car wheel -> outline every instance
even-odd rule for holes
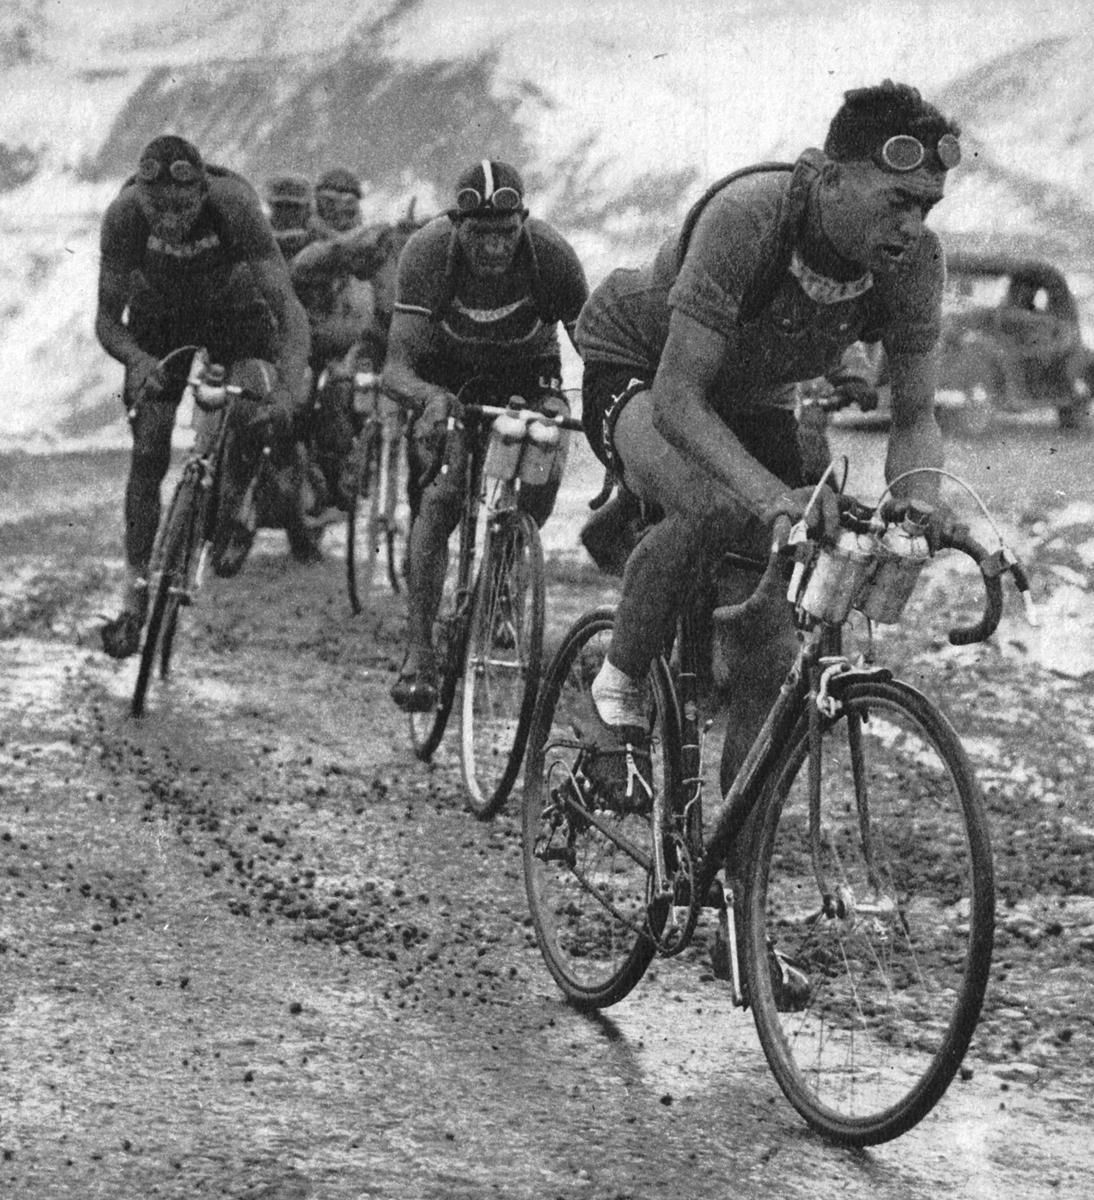
[[[1090,389],[1085,379],[1080,379],[1075,382],[1072,402],[1058,407],[1058,418],[1060,430],[1071,431],[1078,431],[1087,429],[1089,425]]]

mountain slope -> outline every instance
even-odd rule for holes
[[[433,0],[393,0],[334,9],[311,0],[204,0],[199,15],[168,0],[119,1],[85,37],[45,0],[10,0],[0,15],[0,55],[9,89],[0,110],[0,284],[5,294],[0,369],[10,382],[0,406],[0,444],[57,445],[76,437],[124,438],[114,399],[121,372],[96,346],[91,332],[100,213],[149,137],[170,128],[191,136],[210,157],[238,167],[258,185],[273,171],[290,167],[311,174],[342,161],[363,175],[369,214],[393,218],[415,196],[421,213],[444,206],[454,174],[485,151],[521,164],[534,210],[554,221],[573,241],[594,283],[612,266],[646,259],[710,178],[751,160],[788,156],[823,137],[823,121],[797,116],[817,63],[797,65],[803,92],[793,98],[770,72],[771,56],[811,38],[817,54],[834,45],[831,76],[848,74],[837,48],[851,0],[834,0],[823,16],[800,0],[764,6],[764,28],[695,0],[680,0],[668,9],[634,0],[630,22],[611,21],[616,7],[593,0],[559,0],[547,13],[477,0],[474,21]],[[1094,93],[1088,36],[1076,33],[1034,39],[970,69],[930,94],[964,125],[966,156],[932,222],[951,241],[1005,245],[1048,255],[1083,278],[1093,275],[1094,215],[1087,199],[1094,179]],[[975,30],[986,48],[998,30]],[[874,17],[856,17],[863,32]]]

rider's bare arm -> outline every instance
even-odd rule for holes
[[[891,421],[885,469],[886,479],[891,480],[904,471],[922,467],[941,468],[944,458],[942,437],[935,415],[935,393],[938,376],[937,352],[929,351],[924,353],[894,354],[889,357],[891,396]],[[902,497],[916,497],[933,503],[938,495],[939,476],[931,474],[920,474],[896,486],[895,492]]]
[[[388,226],[369,226],[313,242],[294,255],[291,267],[291,276],[295,286],[306,286],[324,282],[339,274],[351,274],[362,280],[369,280],[387,263],[390,252],[390,231]]]
[[[293,290],[288,271],[283,259],[279,253],[251,261],[249,265],[256,285],[268,303],[277,322],[279,334],[279,347],[276,365],[279,377],[290,390],[295,406],[302,407],[308,403],[309,391],[308,357],[310,349],[310,330],[305,310]]]
[[[765,513],[786,495],[786,486],[749,453],[723,420],[712,409],[708,397],[723,364],[733,351],[726,337],[677,310],[671,313],[668,336],[651,390],[654,425],[660,435],[689,460],[700,464],[736,498],[758,513]]]
[[[444,388],[423,379],[418,370],[419,364],[425,361],[433,342],[434,337],[432,321],[427,315],[396,310],[392,321],[383,372],[384,389],[414,416],[420,414],[430,400],[449,397],[450,393]]]
[[[98,301],[95,330],[97,338],[110,356],[125,366],[132,366],[141,360],[151,358],[139,345],[122,319],[129,296],[129,271],[104,259],[100,268],[98,288]]]

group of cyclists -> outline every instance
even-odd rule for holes
[[[104,650],[119,658],[137,652],[147,596],[147,576],[182,381],[166,377],[159,364],[170,349],[196,342],[222,363],[255,357],[273,364],[277,378],[260,420],[272,453],[291,471],[313,414],[316,380],[349,379],[362,352],[381,370],[384,390],[406,411],[411,514],[407,568],[407,646],[391,696],[406,711],[426,711],[437,702],[437,669],[431,635],[445,573],[449,538],[460,517],[460,452],[422,488],[470,380],[487,374],[543,411],[561,408],[560,324],[583,362],[581,419],[590,445],[619,488],[599,522],[627,553],[610,652],[593,686],[602,789],[632,803],[636,779],[649,790],[650,748],[643,684],[651,660],[668,641],[699,561],[729,546],[763,557],[773,521],[781,515],[830,529],[836,520],[836,494],[824,488],[818,504],[794,413],[798,384],[841,371],[843,356],[855,343],[882,343],[888,362],[892,413],[886,477],[942,464],[942,442],[933,409],[945,259],[927,220],[960,156],[959,128],[911,86],[887,81],[845,93],[821,148],[806,149],[794,163],[759,163],[712,185],[646,266],[613,270],[591,293],[575,249],[555,228],[529,211],[523,178],[513,165],[486,157],[458,174],[447,211],[406,228],[395,254],[392,227],[362,224],[360,180],[341,167],[316,180],[289,174],[270,181],[265,202],[239,174],[205,162],[197,148],[177,135],[154,138],[104,216],[96,332],[105,350],[125,367],[124,399],[132,423],[133,451],[125,498],[125,581],[119,614],[102,629]],[[734,647],[729,736],[746,748],[769,707],[797,643],[788,615],[775,608],[759,634]],[[301,501],[289,545],[304,558],[318,507],[347,504],[344,460],[352,445],[351,427],[324,463],[325,497]],[[935,542],[946,524],[934,474],[918,473],[894,485],[895,498],[930,502]],[[561,454],[547,483],[522,491],[522,505],[541,526],[553,510],[564,462]]]

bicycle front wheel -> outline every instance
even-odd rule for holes
[[[459,579],[458,556],[453,555],[449,563],[437,617],[434,623],[433,642],[438,678],[438,702],[432,710],[408,713],[411,740],[416,757],[422,761],[429,761],[441,743],[454,704],[457,687],[463,670],[469,613],[470,599]]]
[[[629,994],[655,956],[668,911],[667,902],[652,895],[653,819],[649,814],[613,811],[597,805],[583,775],[587,732],[595,718],[590,689],[608,650],[613,622],[612,609],[597,609],[580,618],[568,632],[544,675],[531,725],[522,805],[523,863],[527,895],[538,943],[549,971],[570,1002],[582,1010],[606,1007]],[[656,659],[650,674],[654,790],[674,796],[679,785],[679,738],[674,695],[664,663]]]
[[[158,653],[161,679],[167,677],[181,607],[190,602],[204,533],[207,493],[197,472],[187,469],[176,486],[162,528],[161,538],[153,556],[156,582],[151,601],[130,710],[134,716],[143,716],[145,700],[154,664]]]
[[[975,1029],[989,973],[994,923],[994,884],[989,837],[979,789],[958,737],[946,719],[921,694],[901,683],[873,681],[850,684],[841,692],[839,716],[826,724],[821,741],[819,796],[811,797],[808,723],[800,722],[760,803],[747,892],[747,981],[759,1038],[779,1085],[806,1122],[841,1143],[865,1145],[887,1141],[911,1129],[938,1102],[961,1063]]]
[[[461,764],[469,809],[483,820],[494,815],[504,803],[520,770],[542,665],[545,593],[543,553],[538,529],[531,516],[516,510],[500,514],[488,535],[472,607],[463,674]]]

